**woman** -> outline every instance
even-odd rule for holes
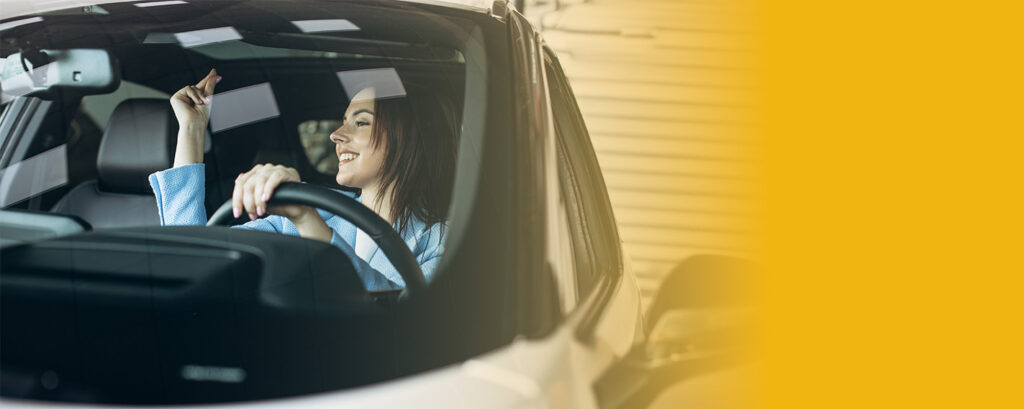
[[[415,256],[427,280],[431,279],[442,254],[448,205],[451,195],[455,156],[455,132],[449,117],[437,103],[413,103],[410,96],[376,100],[373,88],[364,88],[353,97],[345,113],[341,126],[329,135],[339,160],[336,182],[342,185],[362,189],[357,199],[395,227]],[[404,288],[404,281],[372,240],[343,218],[305,206],[294,205],[268,206],[267,201],[279,183],[301,181],[296,169],[279,165],[261,164],[237,176],[232,195],[233,212],[236,218],[245,212],[251,220],[237,228],[277,232],[332,243],[348,255],[369,291]],[[206,223],[203,147],[214,87],[221,79],[214,69],[195,86],[185,86],[169,99],[179,124],[178,139],[172,168],[152,174],[149,178],[157,199],[162,225],[200,225]]]

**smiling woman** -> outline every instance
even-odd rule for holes
[[[395,227],[409,245],[427,280],[432,277],[443,251],[446,217],[452,190],[456,143],[455,129],[440,100],[412,102],[413,94],[406,93],[402,85],[373,80],[361,82],[342,118],[342,125],[329,135],[338,157],[337,184],[359,190],[358,199]],[[306,206],[292,205],[267,206],[280,183],[301,181],[298,171],[283,165],[259,164],[235,178],[232,199],[235,218],[245,212],[251,220],[238,228],[284,233],[331,243],[350,255],[358,273],[370,291],[401,289],[405,283],[391,262],[384,257],[373,259],[379,248],[365,231],[354,229],[349,221]],[[149,175],[157,201],[162,225],[197,225],[205,223],[202,197],[205,185],[202,158],[205,130],[209,124],[215,87],[223,78],[213,69],[198,84],[181,88],[170,99],[179,127],[173,168]],[[402,89],[401,93],[388,93],[387,89]]]

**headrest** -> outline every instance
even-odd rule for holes
[[[151,189],[148,182],[148,174],[169,168],[172,164],[178,126],[169,102],[164,99],[129,99],[120,103],[112,113],[102,138],[97,159],[97,166],[100,186],[103,191],[122,193],[150,193]]]

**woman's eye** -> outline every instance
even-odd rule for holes
[[[371,124],[367,121],[356,121],[356,125],[360,127],[369,125]]]

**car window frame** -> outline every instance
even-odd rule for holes
[[[566,112],[562,113],[555,112],[560,103],[552,96],[552,108],[558,141],[561,145],[559,151],[568,171],[564,178],[571,181],[571,193],[578,196],[576,212],[573,216],[583,223],[579,224],[584,230],[580,232],[586,246],[585,250],[598,274],[622,274],[623,256],[617,226],[604,179],[585,122],[570,85],[553,51],[545,46],[545,65],[554,75],[548,78],[549,88],[560,90],[563,94],[560,98]],[[572,132],[557,132],[558,127],[563,124],[572,127]],[[601,254],[602,247],[611,250],[604,259]]]
[[[574,319],[576,323],[575,337],[585,344],[593,340],[594,330],[625,275],[625,262],[616,221],[601,170],[582,115],[580,111],[574,94],[555,53],[545,44],[543,50],[543,65],[550,66],[554,75],[550,78],[546,78],[545,88],[550,89],[546,81],[559,81],[570,113],[569,117],[576,125],[579,131],[576,139],[566,146],[566,153],[579,155],[577,163],[593,176],[589,188],[581,202],[583,206],[592,217],[596,217],[595,222],[590,224],[600,229],[596,235],[603,237],[610,249],[609,255],[613,258],[610,263],[598,263],[595,267],[601,270],[591,292],[580,297],[577,308],[567,315],[566,319]],[[548,115],[554,115],[552,110]]]

